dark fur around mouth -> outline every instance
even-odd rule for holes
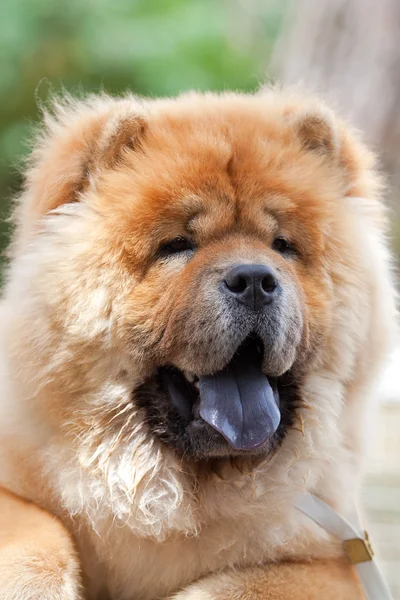
[[[196,461],[222,457],[237,456],[244,454],[239,451],[232,449],[222,435],[202,419],[198,412],[198,405],[199,393],[194,384],[188,381],[180,370],[174,367],[164,367],[135,391],[135,402],[144,409],[149,428],[163,443],[177,451],[184,459]],[[276,451],[282,442],[289,428],[293,425],[296,409],[301,403],[298,383],[292,373],[289,371],[282,376],[273,381],[273,385],[279,390],[279,404],[281,419],[279,426],[267,443],[252,452],[253,456],[265,456],[270,455]],[[179,407],[173,402],[165,384],[165,375],[172,379],[184,394],[185,400]],[[238,352],[249,351],[261,367],[261,358],[256,355],[260,353],[260,341],[253,338],[241,345],[232,360],[236,360]]]

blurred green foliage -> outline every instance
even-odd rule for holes
[[[10,198],[20,185],[18,166],[28,147],[32,125],[38,118],[38,105],[63,88],[73,93],[103,90],[116,94],[128,88],[141,95],[171,95],[190,88],[219,90],[229,88],[244,90],[253,90],[263,81],[273,43],[280,28],[285,1],[273,0],[102,0],[1,0],[0,7],[0,208],[1,215],[0,248],[4,246],[7,239],[5,217],[9,212]]]

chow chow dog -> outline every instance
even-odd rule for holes
[[[14,231],[1,307],[0,414],[0,598],[10,600],[159,600],[361,599],[358,580],[340,544],[295,508],[297,494],[310,490],[346,516],[357,493],[368,409],[382,363],[392,343],[395,313],[388,252],[385,243],[386,216],[381,200],[383,187],[372,156],[353,131],[323,103],[302,91],[269,88],[252,95],[187,93],[175,99],[112,98],[105,95],[56,101],[45,117],[26,168],[24,188],[16,202]]]

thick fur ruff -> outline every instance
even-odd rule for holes
[[[57,515],[76,539],[89,597],[98,599],[103,592],[121,600],[165,598],[203,577],[223,570],[227,572],[215,586],[220,598],[231,598],[232,576],[247,581],[244,569],[274,562],[341,559],[341,548],[294,508],[297,493],[310,489],[346,515],[357,492],[369,410],[380,368],[393,340],[395,312],[389,260],[385,239],[386,218],[381,201],[382,187],[373,158],[353,132],[319,101],[299,91],[266,89],[253,96],[234,94],[187,94],[173,100],[114,99],[104,96],[56,101],[36,142],[26,172],[26,183],[15,209],[15,231],[1,307],[0,334],[0,485]],[[299,256],[289,265],[278,257],[278,266],[299,299],[303,321],[301,339],[276,358],[274,369],[283,371],[298,361],[300,398],[292,423],[276,453],[257,460],[221,459],[200,464],[183,458],[160,440],[149,427],[145,409],[136,403],[134,390],[171,357],[178,368],[205,369],[205,355],[194,357],[191,343],[202,335],[190,318],[191,269],[203,269],[232,255],[270,256],[269,239],[273,224],[264,224],[259,203],[265,203],[264,212],[284,223],[285,231],[298,238]],[[193,204],[200,215],[211,206],[213,215],[201,221],[201,232],[214,230],[190,265],[177,260],[161,266],[152,262],[159,239],[178,235],[175,219],[178,201],[181,212]],[[213,598],[208,583],[181,593],[178,598]],[[257,569],[252,580],[254,591],[237,598],[263,598]],[[233,218],[229,222],[231,205],[239,203]],[[178,278],[182,287],[174,302]],[[206,356],[214,357],[211,343]]]

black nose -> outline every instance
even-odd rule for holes
[[[278,288],[278,281],[272,269],[267,266],[259,264],[241,264],[235,266],[228,271],[223,282],[224,291],[241,303],[255,310],[259,310],[274,300],[277,294]]]

